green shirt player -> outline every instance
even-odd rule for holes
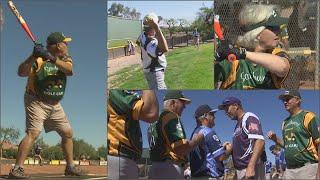
[[[108,145],[107,143],[108,159],[108,179],[121,179],[125,178],[136,179],[138,178],[138,168],[136,161],[141,158],[142,148],[142,138],[139,120],[142,120],[149,123],[156,121],[158,116],[158,103],[154,90],[143,90],[141,96],[134,92],[123,90],[110,90],[108,93],[107,120],[107,137]]]
[[[287,19],[280,17],[274,9],[276,7],[269,5],[254,5],[246,5],[239,14],[239,20],[241,28],[244,32],[243,36],[239,36],[236,43],[237,48],[226,41],[222,41],[220,45],[217,47],[215,55],[216,60],[214,72],[215,88],[220,89],[275,89],[280,88],[289,71],[290,67],[288,56],[285,52],[278,48],[280,42],[278,36],[281,31],[280,26],[287,23]],[[229,55],[235,55],[232,57]]]
[[[159,117],[159,120],[151,125],[148,132],[150,151],[150,157],[152,162],[152,166],[149,172],[149,178],[154,179],[183,179],[184,165],[187,161],[187,156],[191,150],[199,144],[204,138],[205,132],[200,131],[199,134],[189,141],[187,140],[185,131],[182,123],[180,117],[186,105],[192,102],[184,96],[181,91],[169,90],[166,94],[164,98],[164,108]]]
[[[319,151],[320,138],[319,127],[319,118],[312,112],[307,111],[301,109],[301,97],[299,91],[287,91],[283,94],[279,96],[279,99],[283,101],[285,109],[290,113],[290,116],[283,121],[282,128],[283,140],[279,139],[276,134],[272,131],[268,131],[268,137],[272,140],[277,144],[285,148],[285,157],[287,165],[287,169],[284,174],[284,179],[312,179],[319,178],[319,167],[318,163]]]

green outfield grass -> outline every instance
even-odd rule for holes
[[[121,46],[125,46],[128,45],[127,40],[130,40],[135,43],[136,40],[132,39],[124,39],[120,40],[112,40],[108,41],[108,47],[106,48],[112,48]]]
[[[199,50],[192,46],[174,49],[174,50],[166,54],[168,64],[167,69],[165,75],[165,81],[168,89],[213,89],[213,43],[209,43],[201,45]],[[107,78],[110,78],[108,87],[114,89],[148,89],[147,83],[145,79],[140,65],[135,65],[129,68],[125,68],[113,75]]]

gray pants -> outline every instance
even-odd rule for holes
[[[111,156],[109,155],[107,156],[108,174],[108,179],[138,179],[138,167],[136,163],[132,160],[127,158],[115,156]]]
[[[169,161],[165,161],[163,162],[152,162],[152,165],[149,171],[149,176],[148,174],[149,179],[184,179],[184,172],[183,168],[178,165],[173,163]]]
[[[265,167],[264,163],[260,162],[257,165],[256,163],[255,171],[255,175],[254,179],[264,180],[266,178],[265,175]],[[246,173],[246,169],[242,169],[244,170],[236,170],[237,179],[242,179],[244,178]]]
[[[315,179],[316,177],[318,165],[318,163],[315,163],[311,164],[309,163],[304,166],[300,168],[293,169],[289,169],[287,168],[285,172],[284,171],[283,179]]]
[[[158,89],[167,89],[166,85],[164,81],[165,76],[164,73],[164,69],[163,71],[149,72],[144,72],[144,75],[148,83],[149,89],[155,90]]]

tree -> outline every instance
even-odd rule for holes
[[[200,8],[198,13],[197,14],[197,18],[191,25],[193,29],[197,28],[201,35],[201,37],[209,38],[213,38],[214,35],[212,26],[214,18],[214,10],[213,6],[211,7],[202,7]]]
[[[178,30],[181,32],[186,32],[187,34],[188,30],[189,25],[190,26],[189,22],[185,19],[177,19],[177,20],[179,24],[178,27],[180,28]]]
[[[99,159],[97,152],[94,147],[86,142],[82,139],[75,139],[74,137],[73,142],[73,147],[74,155],[75,159],[79,159],[81,155],[85,155],[87,157],[91,157],[86,159]]]
[[[164,19],[165,22],[168,26],[169,31],[170,35],[171,38],[173,34],[176,30],[176,26],[177,22],[174,18],[169,18],[171,19]]]
[[[61,147],[60,143],[56,144],[58,145],[47,147],[49,148],[43,149],[42,154],[42,155],[44,159],[55,160],[61,160],[65,159],[64,156],[64,154]]]
[[[6,149],[4,150],[3,151],[3,157],[9,159],[15,159],[18,151],[18,149]]]
[[[119,3],[112,3],[111,7],[108,9],[108,15],[120,17],[122,16],[124,11],[125,11],[124,7],[125,6]]]
[[[107,147],[103,145],[101,146],[97,149],[98,156],[101,158],[105,158],[106,160],[107,156]]]
[[[108,15],[113,16],[126,18],[124,19],[130,19],[139,20],[141,16],[141,13],[139,12],[134,8],[132,9],[123,5],[119,3],[112,3],[111,7],[108,10]]]
[[[0,158],[2,158],[2,155],[3,145],[5,142],[8,143],[12,144],[17,142],[18,139],[20,135],[20,133],[18,129],[14,129],[13,127],[9,128],[0,128]]]
[[[159,22],[157,23],[159,23],[165,19],[161,16],[158,16],[158,18]]]

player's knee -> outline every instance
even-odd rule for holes
[[[27,130],[26,134],[28,134],[26,135],[34,141],[39,137],[40,133],[40,131],[36,130]]]
[[[62,138],[65,139],[72,138],[73,136],[73,132],[71,128],[66,128],[61,131],[59,132],[61,133],[59,133]]]

